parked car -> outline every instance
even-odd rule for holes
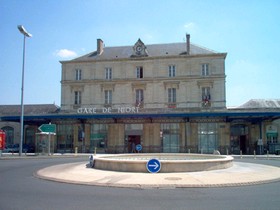
[[[15,145],[7,145],[2,152],[5,153],[18,153],[19,151],[19,145],[17,144],[13,144]]]
[[[24,153],[34,153],[35,151],[34,147],[30,145],[26,144],[23,144],[22,151]]]
[[[3,151],[1,152],[6,153],[19,153],[19,144],[14,144],[12,145],[7,145]],[[26,144],[23,144],[22,148],[22,152],[25,153],[34,153],[35,151],[34,147],[30,145]]]

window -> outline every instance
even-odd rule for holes
[[[57,127],[57,151],[60,152],[64,153],[67,151],[72,151],[73,149],[74,138],[73,137],[74,125],[72,124],[58,124]],[[41,145],[41,143],[39,140],[38,143],[39,141]]]
[[[142,89],[137,89],[136,92],[136,106],[139,106],[137,107],[142,106],[143,106],[144,100],[144,93]]]
[[[143,78],[143,67],[142,66],[138,66],[137,68],[136,66],[136,78]]]
[[[211,105],[211,100],[210,87],[203,87],[202,90],[202,106],[206,107],[210,107]]]
[[[25,133],[25,144],[32,146],[35,146],[35,138],[37,131],[37,129],[32,126],[28,126],[30,127],[26,128]]]
[[[94,152],[95,148],[104,149],[107,147],[107,141],[108,129],[108,125],[106,124],[91,124],[90,131],[90,152]]]
[[[105,68],[105,79],[109,80],[112,79],[112,69],[110,68]]]
[[[81,91],[75,91],[74,93],[75,97],[74,100],[74,104],[77,105],[81,104]]]
[[[9,145],[14,144],[14,128],[10,127],[11,126],[6,126],[1,129],[4,130],[6,135],[6,145]]]
[[[169,77],[175,77],[176,75],[176,69],[175,65],[169,65],[169,72],[168,73]]]
[[[76,69],[76,80],[81,80],[82,78],[82,70],[80,69]]]
[[[161,128],[160,132],[162,144],[162,151],[165,153],[178,153],[180,148],[179,146],[180,138],[180,127],[178,123],[168,123],[164,124],[161,124],[160,127]]]
[[[112,104],[112,90],[105,90],[105,104],[110,105],[108,104]]]
[[[202,64],[202,76],[208,76],[209,74],[209,65],[207,64]]]
[[[210,87],[202,87],[202,100],[204,101],[208,100],[209,102],[211,98],[210,93]]]
[[[199,143],[198,148],[201,153],[208,153],[213,154],[213,151],[218,149],[218,124],[216,123],[198,123],[198,139]]]
[[[176,103],[176,88],[168,88],[168,102],[171,103]]]

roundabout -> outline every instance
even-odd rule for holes
[[[185,188],[218,187],[243,186],[267,183],[280,181],[280,168],[266,165],[237,162],[233,162],[231,167],[224,169],[220,169],[207,171],[187,172],[180,172],[166,173],[162,172],[158,173],[148,173],[112,171],[98,169],[90,167],[88,162],[80,162],[78,163],[71,163],[52,166],[38,170],[34,175],[39,178],[54,181],[74,184],[98,186],[145,189],[156,188],[162,189]]]
[[[230,156],[217,155],[195,154],[173,153],[140,153],[135,154],[122,154],[112,155],[94,156],[94,168],[104,170],[126,172],[139,172],[144,173],[148,170],[149,172],[154,171],[150,166],[151,171],[148,164],[147,166],[147,161],[153,160],[149,165],[161,170],[159,171],[164,173],[185,172],[207,171],[211,170],[224,169],[231,167],[233,164],[233,158]]]

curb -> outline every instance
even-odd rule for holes
[[[96,169],[87,168],[78,172],[78,167],[85,168],[85,163],[84,163],[66,164],[58,165],[38,170],[34,174],[35,177],[45,180],[78,185],[85,185],[103,187],[130,188],[137,189],[164,189],[197,188],[210,188],[233,187],[238,187],[263,184],[271,183],[280,181],[280,168],[276,167],[268,166],[257,164],[242,163],[237,163],[234,170],[232,178],[227,182],[227,178],[232,174],[228,174],[229,170],[225,169],[221,170],[197,172],[185,173],[158,173],[155,178],[155,174],[143,173],[130,173],[120,172],[104,171]],[[252,165],[252,179],[248,178],[249,172],[244,172],[244,164],[246,167]],[[261,174],[260,178],[255,178],[254,175],[264,166],[267,174]],[[217,178],[225,177],[224,183],[215,183],[215,174],[218,174]],[[182,183],[187,177],[196,180],[192,183]],[[212,176],[212,183],[206,180],[209,183],[205,183],[204,177],[210,177]],[[57,171],[61,165],[66,172],[61,171]],[[142,176],[140,183],[136,183],[139,176]],[[135,182],[131,184],[131,177],[135,177]],[[241,172],[238,172],[238,167],[241,167]],[[75,179],[79,173],[79,180]],[[246,177],[245,181],[241,182],[245,176]],[[95,170],[92,174],[89,170]],[[152,179],[155,183],[149,183]],[[173,179],[173,183],[163,183],[166,182],[171,182]],[[121,183],[118,183],[120,178],[121,177]],[[176,177],[167,177],[170,175]],[[146,179],[148,183],[144,183]]]

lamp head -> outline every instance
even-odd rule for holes
[[[22,25],[18,25],[18,29],[24,36],[28,37],[32,37],[32,34],[28,33]]]

